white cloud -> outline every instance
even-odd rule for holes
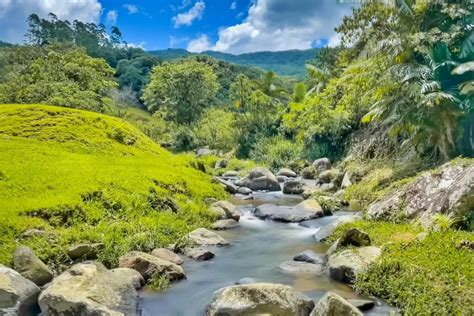
[[[137,48],[145,49],[145,47],[148,43],[144,41],[141,42],[137,44],[135,43],[128,43],[126,44],[130,47]]]
[[[124,8],[128,11],[129,14],[135,14],[139,12],[139,10],[137,6],[133,4],[124,4],[123,7]]]
[[[200,53],[204,51],[209,50],[213,47],[209,39],[206,35],[202,35],[197,38],[192,40],[188,43],[187,50],[191,52]]]
[[[118,14],[116,10],[109,10],[106,16],[106,23],[111,25],[115,25],[117,21],[118,15]]]
[[[45,17],[51,12],[56,14],[59,19],[66,19],[72,21],[76,19],[86,22],[98,22],[101,14],[102,6],[98,0],[8,0],[0,0],[0,31],[0,39],[8,42],[17,43],[22,42],[27,29],[27,24],[26,19],[32,13],[36,13],[41,17]]]
[[[333,0],[255,0],[249,9],[247,18],[241,23],[219,30],[219,40],[209,49],[233,53],[242,53],[256,51],[273,51],[293,49],[307,49],[312,47],[312,43],[321,39],[327,39],[329,45],[334,45],[339,42],[334,29],[340,22],[343,15],[351,13],[351,5],[338,4]]]
[[[181,37],[169,36],[169,47],[172,48],[176,48],[181,46],[181,44],[184,44],[188,42],[189,40],[189,38],[187,37]]]
[[[230,8],[231,10],[235,10],[237,8],[237,4],[236,1],[233,1],[231,4]]]
[[[184,25],[186,26],[190,26],[195,20],[199,20],[201,19],[204,12],[205,6],[205,5],[204,1],[197,1],[194,6],[190,8],[187,12],[178,14],[178,15],[172,18],[172,20],[174,23],[174,27],[177,28]]]

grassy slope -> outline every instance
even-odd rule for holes
[[[174,156],[158,146],[134,127],[119,119],[93,113],[63,108],[40,105],[0,105],[0,244],[0,263],[11,263],[11,254],[16,244],[25,244],[31,246],[39,256],[53,266],[58,266],[65,261],[64,251],[71,244],[85,241],[104,242],[106,247],[99,259],[110,266],[116,264],[118,256],[131,249],[150,250],[154,247],[170,243],[194,227],[208,225],[212,218],[203,202],[204,197],[224,198],[225,194],[220,186],[210,183],[210,177],[188,166],[192,158],[185,156]],[[30,228],[44,229],[49,233],[39,237],[22,238],[21,233]],[[170,197],[181,207],[175,215],[166,205]]]

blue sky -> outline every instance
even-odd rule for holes
[[[103,23],[108,26],[117,25],[122,31],[127,42],[147,49],[184,48],[197,52],[209,49],[232,53],[242,53],[266,50],[276,51],[290,49],[304,49],[317,46],[335,45],[339,42],[333,28],[339,24],[343,16],[351,12],[351,4],[339,4],[337,0],[153,0],[14,0],[12,1],[0,1],[0,40],[12,42],[21,42],[26,29],[26,17],[33,12],[45,17],[48,12],[54,12],[59,18],[71,20],[77,19],[88,22]]]

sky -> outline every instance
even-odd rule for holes
[[[182,48],[195,52],[213,50],[236,54],[259,51],[275,51],[337,45],[339,41],[334,29],[341,21],[343,16],[351,13],[351,4],[338,0],[0,0],[0,40],[13,43],[23,43],[27,26],[26,19],[33,12],[44,18],[50,12],[55,13],[60,19],[79,20],[86,22],[103,23],[108,27],[118,26],[129,44],[149,50],[172,48]]]

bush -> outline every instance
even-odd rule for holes
[[[225,151],[229,151],[237,146],[237,136],[238,132],[235,126],[235,118],[233,113],[217,108],[211,108],[205,112],[199,121],[193,129],[196,139],[196,141],[200,147],[208,146],[208,148]]]
[[[264,138],[258,141],[254,146],[250,154],[250,158],[261,164],[265,165],[276,171],[281,168],[289,165],[293,161],[299,159],[302,151],[302,147],[289,140],[279,137],[273,138]]]

